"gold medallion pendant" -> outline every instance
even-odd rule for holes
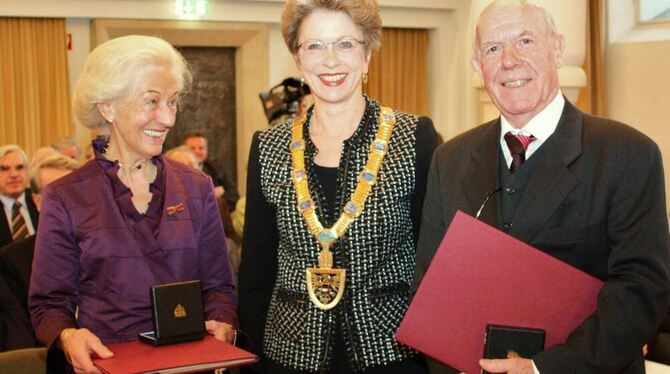
[[[332,269],[332,252],[325,246],[319,254],[319,268],[306,268],[307,278],[307,287],[310,299],[318,308],[325,310],[330,309],[337,305],[344,293],[346,269]]]
[[[320,309],[327,310],[336,306],[343,296],[344,292],[346,273],[345,269],[339,269],[333,268],[333,256],[330,248],[338,239],[342,237],[352,223],[363,211],[365,202],[372,188],[376,182],[383,158],[388,149],[388,145],[396,119],[391,108],[382,107],[380,112],[378,129],[375,138],[371,144],[366,165],[359,175],[357,185],[350,199],[345,205],[340,216],[333,226],[329,228],[324,228],[317,216],[313,200],[310,193],[304,159],[305,142],[303,138],[303,126],[306,120],[305,114],[295,120],[292,129],[292,140],[290,146],[292,157],[292,178],[298,203],[297,207],[303,218],[311,234],[315,237],[321,248],[318,258],[318,268],[306,268],[306,280],[309,297],[313,304]]]

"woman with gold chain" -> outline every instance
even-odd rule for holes
[[[362,93],[362,82],[366,80],[371,51],[380,45],[381,21],[376,0],[288,0],[281,19],[282,33],[304,81],[312,91],[315,103],[305,115],[256,135],[251,148],[248,172],[247,203],[243,243],[244,252],[240,271],[239,310],[242,329],[250,335],[255,351],[264,359],[254,368],[257,372],[280,373],[324,372],[329,373],[421,373],[427,370],[414,351],[396,341],[393,336],[408,305],[414,265],[415,245],[430,159],[437,142],[431,119],[388,109]]]

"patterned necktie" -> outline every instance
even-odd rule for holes
[[[12,210],[12,240],[15,241],[27,237],[29,233],[26,223],[23,217],[20,212],[21,204],[16,200]]]
[[[513,173],[522,165],[525,160],[525,152],[529,144],[536,139],[534,136],[527,136],[519,134],[515,135],[510,132],[507,132],[504,137],[512,156],[512,162],[510,166],[510,172]]]

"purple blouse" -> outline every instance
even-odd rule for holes
[[[157,178],[150,188],[153,195],[146,214],[138,213],[131,202],[131,191],[117,178],[118,167],[99,155],[69,175],[52,183],[45,189],[36,243],[29,297],[29,303],[33,325],[39,340],[46,345],[52,344],[65,327],[87,327],[105,343],[136,339],[138,333],[152,329],[149,293],[150,285],[197,279],[201,280],[206,319],[227,322],[237,327],[236,299],[228,260],[224,233],[210,178],[196,170],[159,156],[152,161],[158,168]],[[74,312],[78,306],[78,320]]]

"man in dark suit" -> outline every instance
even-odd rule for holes
[[[481,210],[480,219],[535,247],[605,281],[597,301],[597,311],[574,329],[564,344],[548,348],[529,359],[519,358],[480,361],[481,368],[493,373],[644,373],[642,349],[667,314],[669,303],[670,263],[663,172],[660,152],[652,140],[626,125],[582,113],[562,96],[558,82],[558,73],[564,48],[564,38],[556,33],[552,18],[544,9],[519,0],[493,3],[482,12],[478,21],[473,66],[480,75],[491,98],[501,113],[500,118],[473,129],[447,142],[436,151],[431,168],[417,253],[415,284],[420,282],[457,209],[473,215]],[[446,367],[431,361],[432,372],[449,372]],[[488,300],[482,300],[482,309]]]
[[[3,207],[3,211],[0,215],[0,247],[6,245],[14,240],[22,239],[35,234],[38,222],[38,211],[28,187],[28,178],[27,174],[28,162],[25,152],[18,145],[5,145],[0,148],[0,201]]]
[[[233,211],[240,196],[235,181],[224,168],[221,172],[208,161],[208,141],[204,134],[197,132],[189,132],[184,137],[183,144],[187,146],[193,151],[197,158],[199,163],[199,169],[203,172],[211,177],[215,188],[215,194],[218,200],[221,196],[227,205],[229,210]]]
[[[40,346],[33,332],[28,311],[27,301],[35,243],[35,235],[26,238],[14,241],[0,248],[0,351],[7,350]],[[55,180],[68,174],[79,167],[79,163],[67,156],[59,154],[45,159],[33,168],[30,178],[33,197],[38,202],[43,187]]]

